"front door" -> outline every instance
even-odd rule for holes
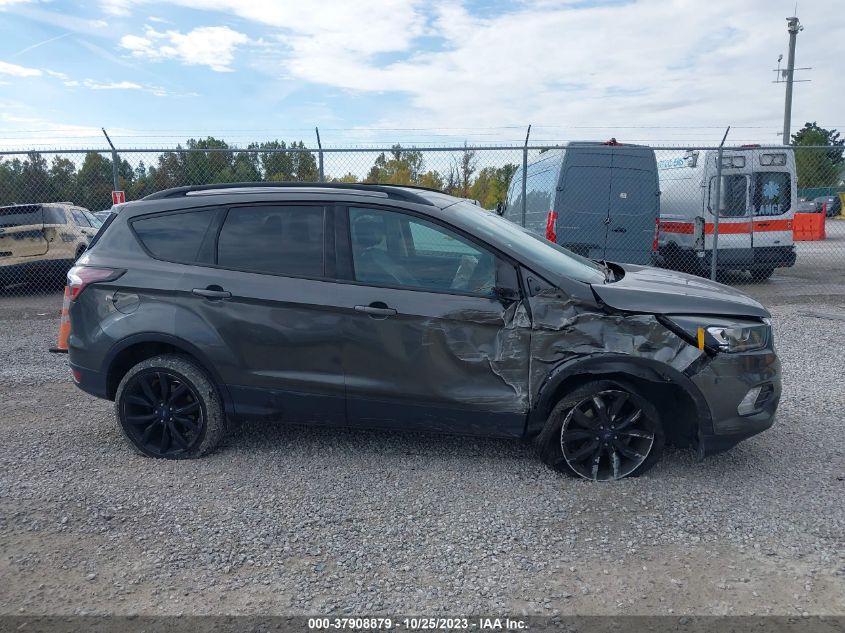
[[[508,436],[521,436],[528,409],[528,368],[530,327],[519,297],[515,266],[478,243],[445,226],[399,210],[350,207],[341,213],[337,227],[338,274],[347,280],[336,285],[333,301],[344,312],[342,352],[349,422],[355,425]]]

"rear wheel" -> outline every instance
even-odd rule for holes
[[[185,459],[203,456],[218,446],[225,432],[225,417],[217,391],[205,372],[185,356],[167,354],[145,360],[132,367],[122,379],[117,389],[115,401],[116,420],[122,432],[136,450],[145,456],[170,459]]]
[[[659,461],[664,445],[664,434],[657,410],[636,392],[632,386],[617,381],[594,381],[581,386],[563,398],[553,410],[537,441],[541,459],[557,470],[595,481],[615,480],[643,474]]]
[[[756,281],[763,281],[769,279],[774,272],[774,268],[763,268],[761,269],[755,269],[750,271],[752,279]]]

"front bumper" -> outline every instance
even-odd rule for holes
[[[739,442],[772,427],[781,394],[781,369],[779,360],[773,348],[758,351],[735,354],[719,353],[698,373],[690,377],[702,395],[710,411],[711,424],[707,426],[702,425],[699,430],[699,451],[704,456],[728,450]],[[760,394],[752,400],[748,412],[742,415],[738,410],[749,392],[761,386]]]

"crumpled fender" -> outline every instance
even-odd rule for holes
[[[685,373],[658,360],[617,354],[597,353],[562,361],[550,372],[539,388],[535,404],[528,417],[525,435],[530,438],[540,432],[557,401],[557,389],[567,380],[574,377],[588,375],[597,378],[612,374],[622,374],[650,381],[657,384],[672,385],[682,388],[689,396],[694,403],[698,417],[700,433],[713,434],[713,425],[710,409],[701,391]]]
[[[565,380],[576,375],[595,375],[622,373],[661,384],[674,384],[680,386],[690,395],[698,411],[701,431],[712,427],[710,411],[701,393],[684,372],[696,370],[707,358],[705,352],[692,345],[665,326],[657,315],[626,313],[598,303],[568,297],[556,289],[549,288],[527,299],[532,321],[529,385],[531,408],[526,428],[527,436],[535,433],[541,428],[554,405],[558,389]]]

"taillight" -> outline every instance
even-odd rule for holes
[[[67,286],[70,292],[70,300],[75,301],[85,288],[90,284],[115,280],[121,276],[125,271],[120,269],[104,268],[99,268],[81,265],[72,267],[67,275]]]
[[[652,251],[655,255],[658,251],[659,231],[659,223],[660,221],[658,216],[655,220],[655,228],[652,246]]]
[[[556,243],[556,237],[555,226],[558,215],[554,210],[550,210],[547,217],[546,234],[545,236],[547,240]]]

